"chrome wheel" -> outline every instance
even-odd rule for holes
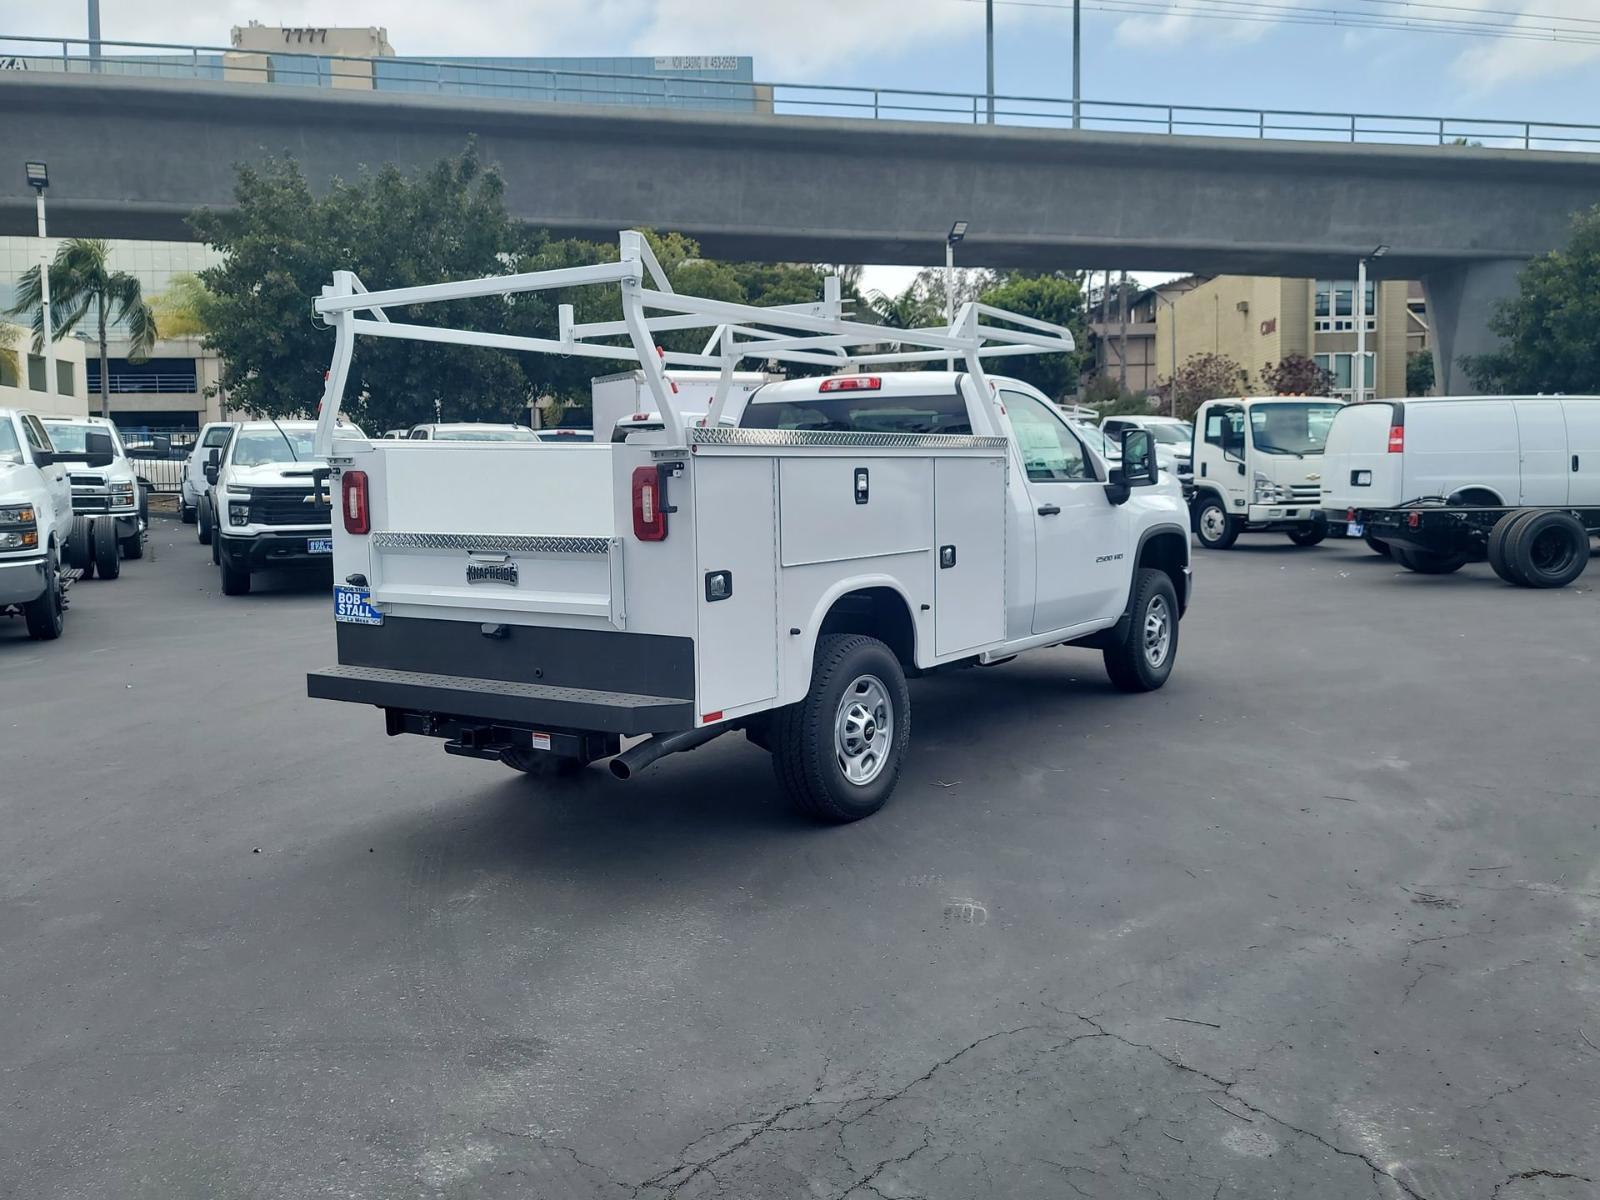
[[[1152,668],[1159,668],[1164,664],[1171,649],[1172,637],[1172,613],[1165,596],[1154,595],[1145,610],[1142,645],[1146,660]]]
[[[887,688],[876,676],[862,675],[857,677],[845,690],[837,709],[835,723],[835,750],[838,763],[847,781],[858,786],[864,786],[876,779],[887,763],[894,736],[894,716]]]
[[[1220,506],[1211,503],[1202,510],[1200,518],[1200,530],[1203,540],[1213,542],[1221,539],[1226,534],[1228,518]]]

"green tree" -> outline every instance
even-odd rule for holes
[[[153,312],[144,299],[136,276],[108,269],[109,243],[101,239],[78,239],[62,241],[49,267],[50,309],[52,340],[60,340],[79,326],[92,312],[95,321],[100,369],[101,416],[110,417],[108,326],[123,322],[129,343],[128,359],[135,362],[144,360],[158,337]],[[22,274],[12,315],[31,314],[35,352],[42,348],[44,323],[41,271],[37,265]]]
[[[1406,368],[1406,393],[1408,397],[1427,396],[1435,384],[1435,367],[1432,351],[1420,351],[1408,354]]]
[[[1263,389],[1268,393],[1286,395],[1326,396],[1331,392],[1334,382],[1332,373],[1305,355],[1289,354],[1276,363],[1263,364],[1261,375]]]
[[[167,290],[150,300],[160,338],[176,338],[202,336],[207,330],[208,308],[213,299],[197,275],[185,272],[174,276]]]
[[[1077,279],[1060,275],[1027,275],[1018,273],[1010,276],[984,292],[981,297],[983,303],[1071,329],[1078,350],[1069,354],[1024,355],[999,361],[1004,363],[1002,370],[1032,384],[1052,399],[1059,400],[1076,392],[1087,339],[1083,311],[1082,287]]]
[[[1179,366],[1173,377],[1163,382],[1163,391],[1170,397],[1170,412],[1184,419],[1192,420],[1199,406],[1207,400],[1243,394],[1248,385],[1248,373],[1236,361],[1225,355],[1206,353],[1193,355]]]
[[[943,324],[943,309],[934,304],[915,281],[901,292],[893,296],[877,291],[869,292],[865,298],[867,311],[862,315],[872,322],[896,329],[909,329]]]
[[[1463,364],[1475,387],[1490,393],[1584,393],[1594,390],[1600,380],[1600,205],[1574,216],[1571,239],[1565,248],[1535,258],[1521,271],[1518,296],[1500,304],[1489,322],[1490,330],[1502,340],[1499,348],[1485,355],[1464,357]]]

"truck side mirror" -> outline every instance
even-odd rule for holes
[[[110,434],[102,431],[90,430],[85,435],[85,461],[90,468],[102,468],[110,466],[115,461],[115,445]]]
[[[1121,435],[1122,471],[1123,481],[1128,487],[1149,486],[1157,483],[1159,471],[1154,437],[1148,430],[1136,427],[1124,430]]]
[[[209,483],[216,484],[218,479],[220,448],[213,447],[208,451],[206,462],[203,468],[204,476]]]

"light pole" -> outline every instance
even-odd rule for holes
[[[1072,41],[1073,53],[1072,86],[1073,98],[1072,109],[1073,117],[1072,126],[1075,130],[1081,128],[1081,0],[1073,0],[1073,28]]]
[[[986,35],[987,123],[991,125],[995,124],[995,80],[994,57],[994,0],[986,0]]]
[[[90,71],[97,73],[101,70],[101,38],[100,5],[99,0],[88,0],[87,9],[87,29],[89,45]]]
[[[1355,303],[1357,342],[1356,360],[1353,371],[1353,399],[1357,404],[1365,399],[1366,351],[1366,310],[1365,297],[1368,260],[1382,258],[1389,250],[1388,244],[1380,244],[1370,254],[1359,259]]]
[[[1167,297],[1158,289],[1153,293],[1157,302],[1166,304],[1170,314],[1169,335],[1170,356],[1171,360],[1168,387],[1169,415],[1176,416],[1176,406],[1175,383],[1177,363],[1177,336],[1178,310],[1175,301]]]
[[[954,246],[963,240],[968,228],[969,222],[957,219],[953,224],[947,236],[945,269],[946,313],[947,329],[954,324],[955,306],[955,296]],[[946,357],[946,370],[954,370],[954,357]]]
[[[37,236],[40,240],[39,268],[41,293],[43,353],[45,362],[45,391],[47,395],[56,391],[55,366],[50,292],[49,287],[50,253],[47,238],[46,210],[44,193],[48,186],[47,164],[40,162],[26,162],[25,167],[25,178],[36,193]]]

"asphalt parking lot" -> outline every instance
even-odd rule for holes
[[[792,817],[774,795],[767,757],[731,736],[622,784],[596,768],[571,785],[536,784],[497,765],[448,758],[432,740],[384,737],[378,712],[305,699],[303,672],[334,657],[325,586],[290,579],[227,599],[191,528],[158,520],[155,557],[75,588],[64,640],[45,646],[0,621],[0,1096],[0,1194],[9,1197],[637,1197],[1416,1197],[1585,1198],[1600,1189],[1600,794],[1594,728],[1600,565],[1564,592],[1510,589],[1481,565],[1438,579],[1408,575],[1355,543],[1298,550],[1280,536],[1246,536],[1233,552],[1196,555],[1198,588],[1171,683],[1150,697],[1114,694],[1091,653],[1057,650],[914,684],[915,732],[908,772],[887,810],[857,826],[824,829]]]

